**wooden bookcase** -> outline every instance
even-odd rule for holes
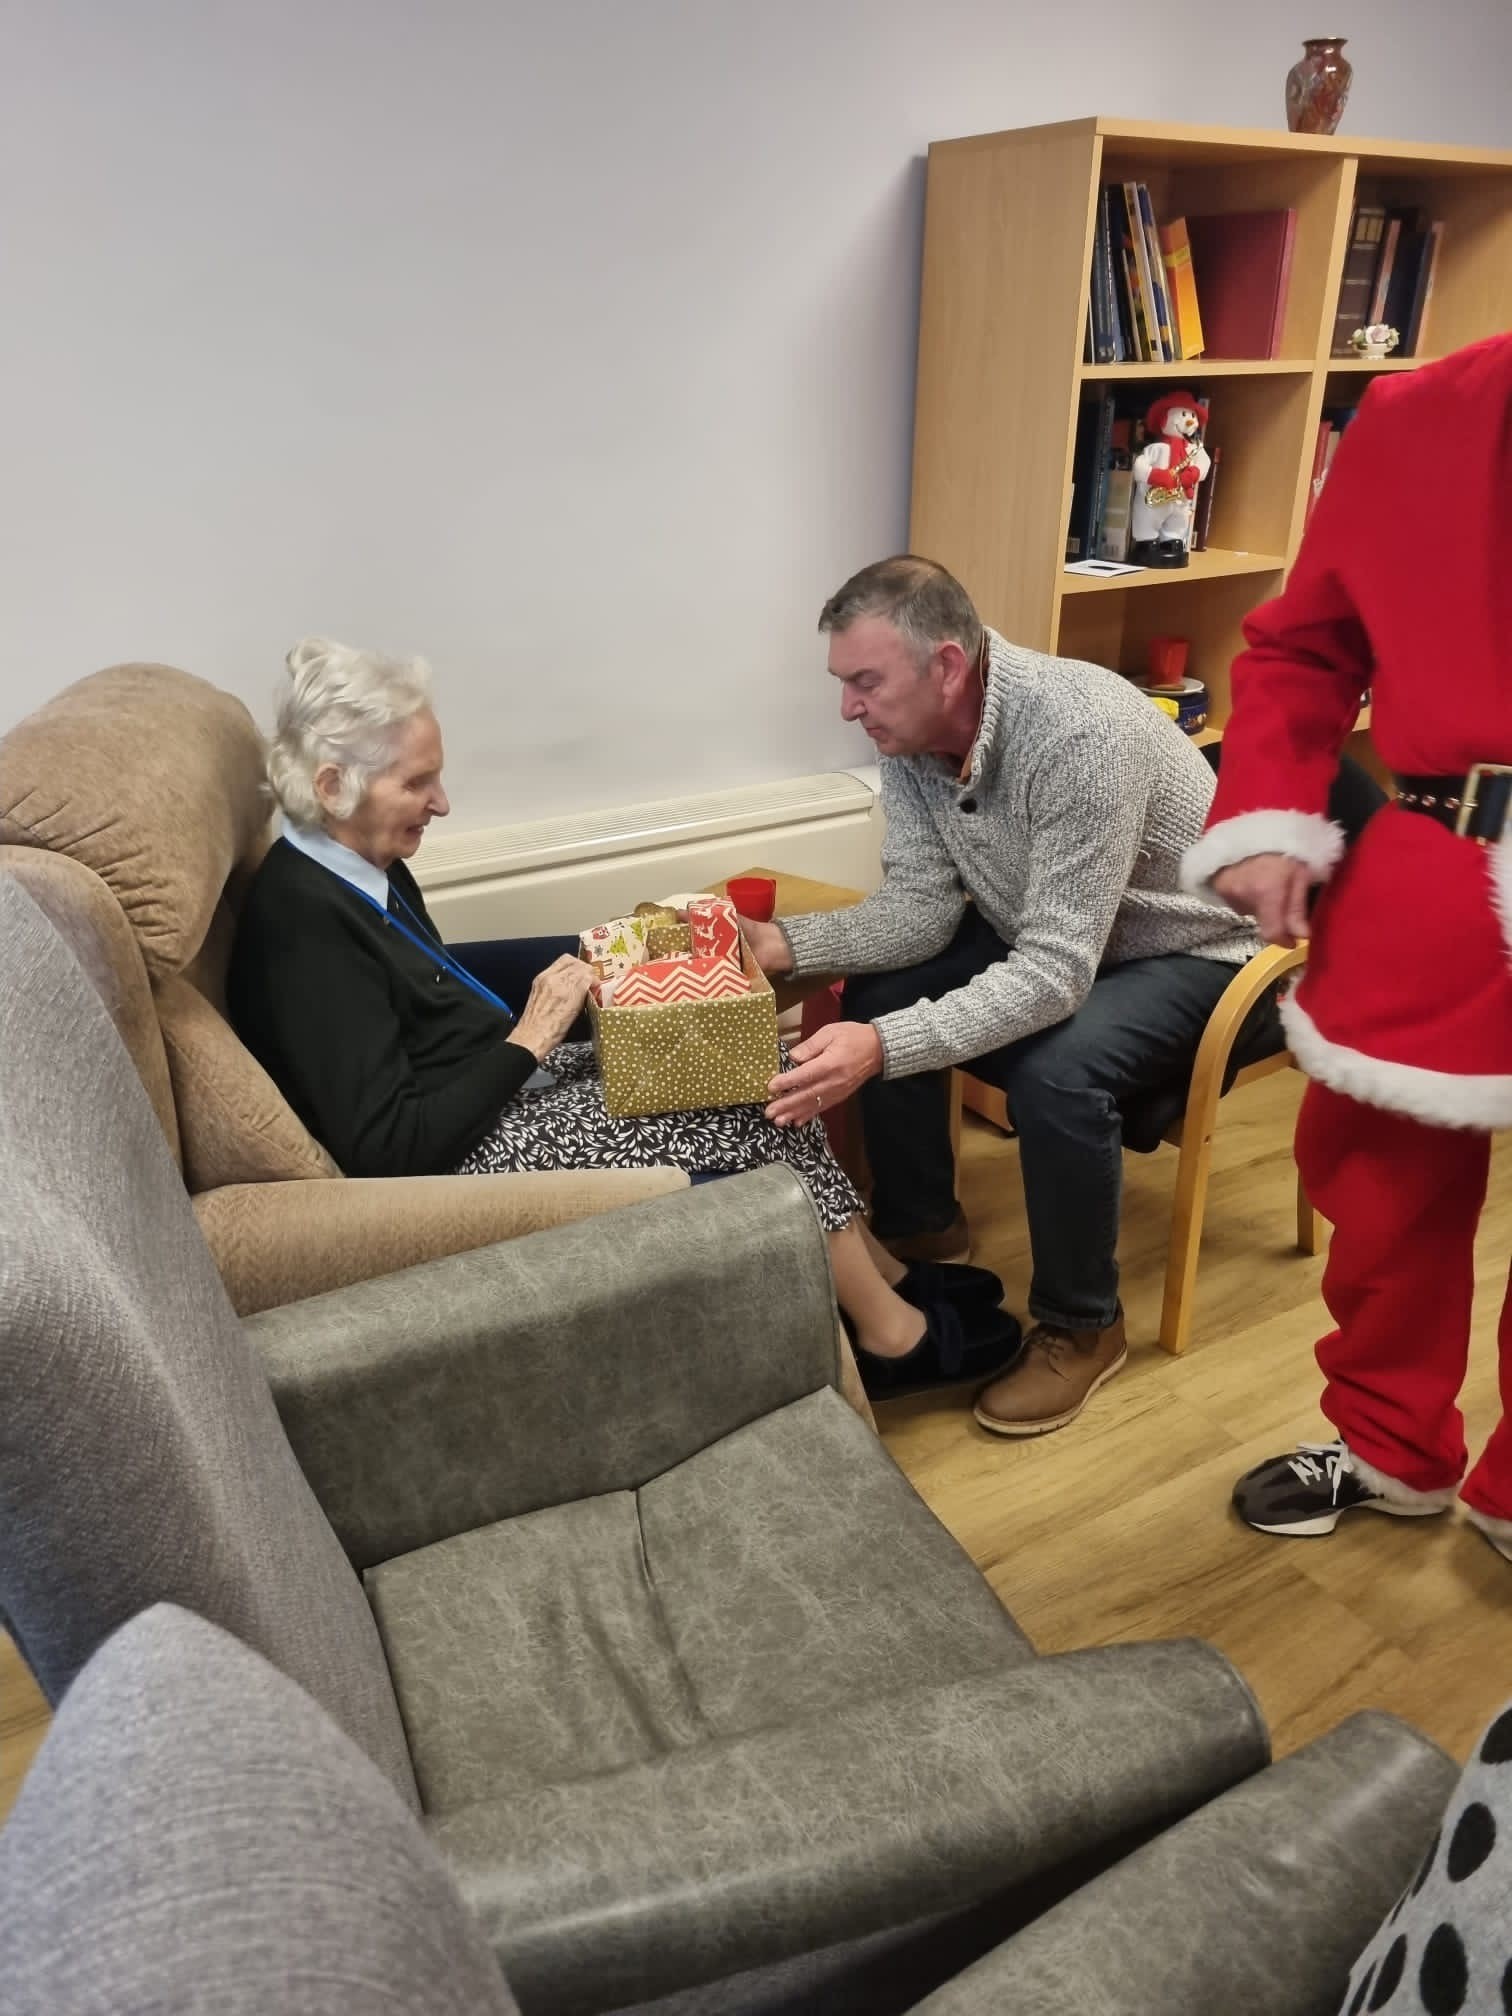
[[[1425,337],[1432,356],[1512,326],[1512,152],[1195,127],[1097,118],[936,143],[929,155],[909,545],[952,569],[993,628],[1022,645],[1141,674],[1149,637],[1170,633],[1190,639],[1189,671],[1210,689],[1210,736],[1220,735],[1229,710],[1229,671],[1247,611],[1277,591],[1301,540],[1318,421],[1324,405],[1353,402],[1370,372],[1411,369],[1422,357],[1371,364],[1328,355],[1354,202],[1418,203],[1445,226]],[[1146,182],[1160,218],[1288,206],[1297,213],[1281,358],[1099,366],[1082,361],[1098,188],[1124,178]],[[1194,385],[1211,399],[1207,440],[1224,448],[1208,548],[1182,569],[1099,580],[1063,572],[1075,439],[1082,389],[1128,381]]]

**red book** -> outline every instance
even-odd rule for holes
[[[1329,444],[1334,431],[1332,422],[1324,420],[1319,423],[1315,444],[1315,453],[1304,517],[1304,527],[1309,520],[1321,494],[1328,456]]]
[[[1288,209],[1190,217],[1186,220],[1207,358],[1261,359],[1279,356],[1295,231],[1296,211]]]

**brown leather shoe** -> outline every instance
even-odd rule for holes
[[[1122,1310],[1106,1329],[1071,1333],[1041,1325],[1031,1330],[1016,1366],[981,1390],[974,1407],[974,1418],[986,1429],[999,1435],[1025,1437],[1048,1433],[1072,1422],[1095,1392],[1125,1365],[1127,1354],[1124,1317]]]
[[[969,1226],[962,1212],[958,1210],[951,1224],[939,1231],[908,1234],[894,1238],[882,1237],[880,1241],[895,1257],[905,1262],[922,1261],[945,1262],[970,1260],[971,1248]]]

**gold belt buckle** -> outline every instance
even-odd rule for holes
[[[1478,763],[1470,766],[1466,774],[1465,792],[1456,819],[1454,830],[1457,836],[1466,838],[1478,806],[1480,782],[1486,776],[1512,776],[1512,765]]]

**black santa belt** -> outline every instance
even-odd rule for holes
[[[1472,765],[1465,773],[1456,775],[1401,775],[1396,778],[1399,794],[1396,802],[1404,808],[1433,819],[1458,836],[1468,838],[1483,845],[1501,841],[1512,818],[1512,765],[1484,763]]]

